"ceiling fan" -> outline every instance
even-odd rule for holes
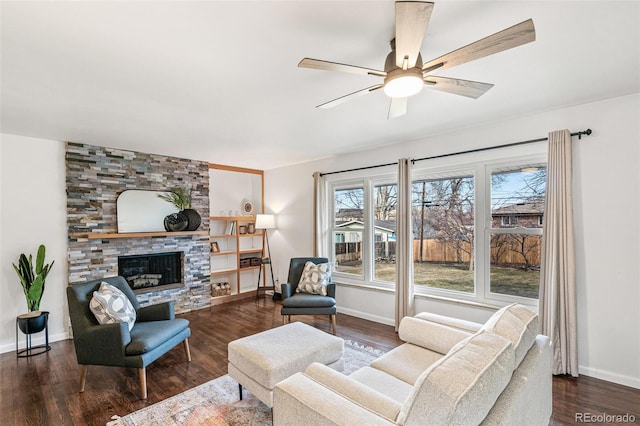
[[[478,98],[492,87],[492,84],[430,75],[433,71],[446,69],[534,41],[535,31],[533,21],[530,19],[491,35],[439,57],[423,63],[420,50],[432,12],[434,3],[418,1],[396,1],[395,6],[395,37],[390,41],[391,51],[385,60],[384,71],[310,58],[303,58],[297,67],[375,76],[385,78],[382,83],[348,94],[317,106],[319,108],[330,108],[341,104],[353,98],[368,94],[382,88],[391,99],[388,118],[394,118],[406,114],[408,97],[419,93],[425,85],[430,86],[435,89],[472,98]]]

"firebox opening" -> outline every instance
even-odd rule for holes
[[[184,269],[184,252],[170,252],[164,253],[122,256],[118,256],[118,274],[126,279],[129,285],[135,293],[142,293],[184,287],[183,271]]]

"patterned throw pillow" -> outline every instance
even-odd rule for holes
[[[330,281],[331,275],[331,271],[330,264],[324,263],[315,265],[313,262],[307,261],[304,268],[299,282],[295,292],[301,293],[318,294],[326,296],[327,292],[326,288]]]
[[[126,322],[130,331],[132,329],[136,319],[136,312],[133,306],[125,294],[117,288],[105,282],[102,282],[98,291],[95,291],[89,305],[90,309],[95,316],[99,324],[107,324],[121,322]]]

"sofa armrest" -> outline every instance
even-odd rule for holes
[[[74,344],[76,351],[78,364],[93,365],[124,366],[125,348],[131,341],[130,333],[127,324],[123,322],[109,324],[95,325],[88,328],[80,335],[74,335]]]
[[[394,421],[399,413],[401,407],[399,403],[377,391],[321,363],[313,363],[306,369],[304,374],[326,387],[355,403],[374,412],[390,421]]]
[[[303,418],[305,424],[311,424],[315,426],[364,424],[369,425],[394,425],[395,423],[381,416],[374,411],[355,402],[320,383],[303,373],[297,373],[283,381],[279,382],[274,389],[273,422],[274,426],[280,426],[285,425],[298,426]],[[368,391],[374,391],[364,385],[361,385]]]
[[[138,309],[136,316],[136,322],[142,322],[153,321],[170,320],[175,319],[174,305],[173,301],[166,302],[152,305],[144,306]]]
[[[457,343],[472,335],[473,333],[437,323],[411,317],[404,317],[401,322],[398,332],[400,338],[404,341],[430,350],[441,354],[445,354]]]

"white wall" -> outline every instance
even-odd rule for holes
[[[50,342],[66,338],[67,313],[65,292],[67,272],[66,192],[65,185],[64,147],[62,142],[2,134],[0,142],[0,342],[0,353],[15,350],[15,320],[17,315],[27,312],[26,302],[21,286],[11,263],[16,262],[20,253],[35,254],[39,245],[44,244],[47,250],[46,262],[56,261],[47,279],[40,309],[50,312],[49,321],[49,332]],[[33,336],[33,344],[41,344],[44,340],[44,332]],[[24,336],[19,332],[20,348],[25,346]]]
[[[389,162],[402,157],[418,158],[445,153],[542,137],[550,131],[567,128],[576,131],[593,128],[593,135],[574,141],[574,201],[577,253],[579,359],[580,373],[640,388],[640,275],[638,265],[640,258],[640,149],[640,93],[495,123],[382,148],[269,171],[265,173],[265,191],[266,209],[278,215],[278,230],[272,241],[272,256],[277,266],[280,281],[286,279],[288,258],[312,254],[312,171],[333,171]],[[393,295],[381,291],[342,286],[338,290],[339,311],[387,324],[393,324]],[[453,315],[476,321],[483,321],[491,315],[492,310],[463,304],[421,298],[416,301],[417,310]]]

